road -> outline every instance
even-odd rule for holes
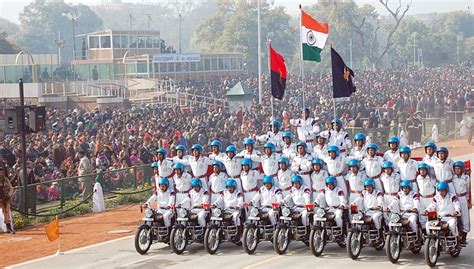
[[[286,255],[280,255],[275,254],[269,242],[262,242],[254,255],[246,255],[241,248],[229,243],[224,243],[216,255],[209,255],[204,250],[203,245],[197,244],[190,245],[183,255],[175,255],[166,244],[154,244],[148,254],[141,256],[134,249],[133,235],[119,239],[69,251],[60,256],[51,256],[13,266],[8,268],[45,268],[49,269],[58,268],[166,268],[184,269],[214,268],[224,267],[229,268],[270,268],[274,269],[298,267],[339,268],[349,266],[353,268],[378,268],[382,266],[386,269],[391,268],[426,268],[422,253],[415,255],[408,251],[403,252],[398,264],[394,265],[389,262],[385,255],[385,251],[376,251],[372,248],[364,248],[358,260],[353,262],[347,255],[345,249],[340,249],[337,245],[329,244],[321,257],[315,258],[304,244],[297,242],[292,242]],[[452,258],[448,255],[442,254],[438,262],[439,268],[471,268],[474,263],[474,240],[472,231],[469,236],[469,246],[463,249],[461,255],[457,258]],[[471,163],[474,163],[474,153],[454,159],[471,159]],[[471,223],[474,223],[474,214],[471,214]]]

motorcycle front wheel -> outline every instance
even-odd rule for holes
[[[274,233],[273,242],[273,247],[276,253],[280,255],[284,254],[287,250],[289,245],[289,229],[287,228],[277,228]]]
[[[173,228],[170,235],[170,245],[173,251],[177,254],[181,254],[185,251],[187,244],[186,231],[184,228],[178,227],[177,228]]]
[[[258,243],[258,231],[256,228],[250,227],[244,229],[242,239],[242,243],[244,251],[248,254],[253,254],[255,251],[257,247]]]
[[[204,238],[204,246],[207,252],[212,255],[216,253],[219,247],[220,243],[219,232],[218,228],[208,228],[205,233]]]
[[[142,255],[146,254],[152,245],[151,232],[150,228],[147,226],[140,226],[137,231],[135,235],[135,248],[138,253]]]
[[[309,243],[310,249],[314,256],[318,257],[323,253],[324,249],[326,243],[324,234],[324,230],[319,228],[311,231],[310,236]]]
[[[350,258],[354,260],[358,258],[361,252],[362,246],[361,237],[359,232],[349,232],[347,237],[347,241],[346,246],[347,252]]]
[[[391,263],[397,263],[400,257],[401,251],[401,241],[399,236],[393,235],[388,235],[386,240],[387,244],[386,250],[386,254]]]
[[[439,245],[437,239],[427,238],[425,244],[425,254],[424,252],[425,260],[426,262],[429,267],[435,267],[439,256]]]

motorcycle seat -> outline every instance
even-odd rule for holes
[[[230,213],[225,212],[223,215],[223,220],[226,221],[232,221],[232,217],[234,216]]]
[[[198,217],[199,216],[195,213],[190,213],[189,218],[190,221],[197,221]]]
[[[402,223],[403,226],[408,226],[409,224],[409,220],[407,219],[402,219],[401,223]]]
[[[162,220],[164,219],[162,214],[156,214],[155,216],[155,220],[158,222],[164,221]]]

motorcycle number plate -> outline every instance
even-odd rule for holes
[[[436,226],[432,227],[434,226],[429,226],[429,229],[432,230],[441,230],[441,227]]]
[[[177,218],[177,221],[188,221],[188,218]]]
[[[142,218],[143,221],[153,221],[153,219],[151,218]]]
[[[399,227],[403,225],[400,223],[389,223],[389,226]]]
[[[352,223],[357,224],[362,224],[365,222],[362,220],[352,220],[351,224]]]
[[[248,216],[248,219],[253,220],[260,220],[260,217],[254,217],[250,216],[249,218]]]
[[[223,219],[224,218],[218,217],[211,217],[211,220],[222,221]]]
[[[326,218],[315,218],[316,221],[325,221],[328,219]]]
[[[280,219],[285,220],[291,220],[291,217],[287,217],[281,216]]]

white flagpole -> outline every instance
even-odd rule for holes
[[[335,100],[337,99],[333,98],[333,106],[334,114],[334,118],[335,120],[337,115],[336,114],[336,104]]]
[[[271,54],[270,50],[271,44],[271,39],[268,39],[268,67],[269,75],[268,80],[267,80],[270,86],[270,91],[272,91],[271,87],[271,82],[272,84],[271,77]],[[274,120],[274,109],[273,102],[274,96],[273,98],[273,93],[271,92],[270,96],[271,108],[271,120]]]
[[[302,30],[302,8],[300,3],[299,7],[300,9],[300,25],[298,26],[300,29],[300,46],[301,54],[300,61],[301,59],[300,73],[301,71],[300,75],[302,87],[302,104],[303,110],[305,107],[305,93],[304,74],[304,69],[303,50],[301,37],[302,35],[301,28]]]
[[[262,103],[262,70],[261,51],[261,34],[260,7],[260,1],[262,0],[257,0],[257,16],[258,24],[257,22],[258,42],[258,99],[260,106]]]

